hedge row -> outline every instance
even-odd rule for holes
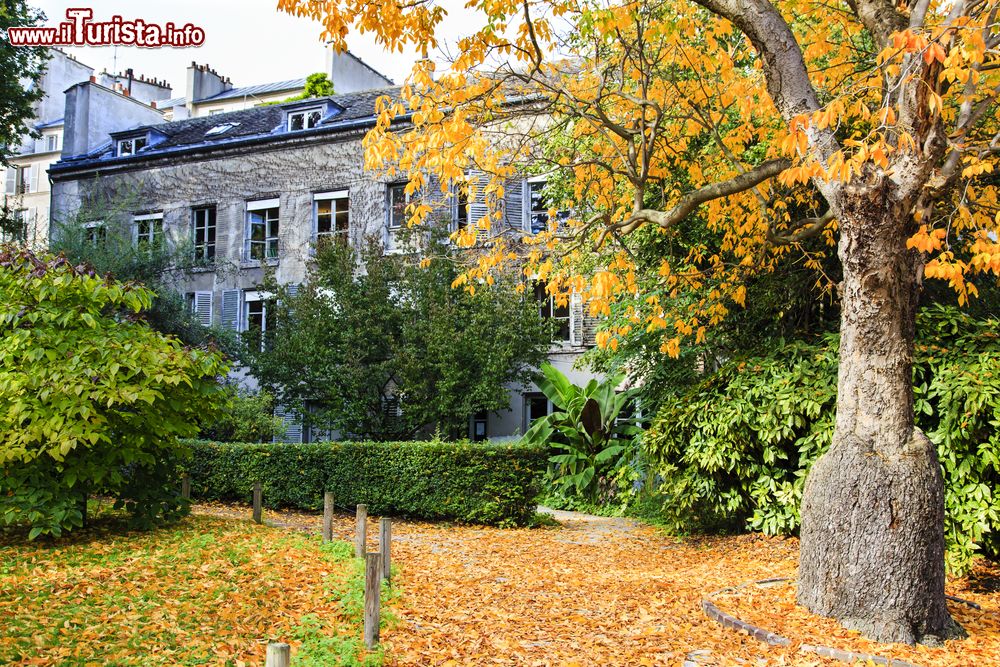
[[[401,516],[434,520],[447,519],[489,525],[525,525],[534,515],[540,479],[546,465],[546,451],[517,444],[488,444],[429,442],[342,442],[307,444],[255,444],[188,441],[194,455],[187,467],[195,499],[249,502],[254,483],[261,482],[266,507],[320,510],[324,491],[333,491],[337,507],[348,508],[364,502],[371,514]]]

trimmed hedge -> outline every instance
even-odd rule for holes
[[[249,501],[254,483],[261,482],[266,507],[320,510],[324,491],[333,491],[337,507],[352,508],[357,504],[367,504],[369,513],[437,520],[446,519],[489,525],[526,525],[535,513],[539,482],[547,464],[547,451],[518,444],[498,444],[427,442],[338,442],[307,444],[258,444],[188,441],[194,455],[187,467],[191,479],[193,496],[202,500]]]

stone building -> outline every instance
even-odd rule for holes
[[[188,303],[203,323],[242,331],[267,327],[266,303],[258,289],[268,266],[281,284],[301,284],[306,278],[312,248],[321,236],[341,236],[358,248],[369,236],[381,239],[386,252],[400,251],[401,202],[405,202],[403,183],[380,181],[363,170],[362,137],[374,124],[376,99],[397,89],[372,90],[259,107],[169,122],[123,123],[125,130],[109,131],[101,141],[89,138],[93,128],[82,122],[85,102],[99,103],[92,84],[80,84],[66,99],[78,108],[66,116],[66,147],[61,160],[51,167],[53,216],[68,219],[97,201],[126,197],[134,204],[128,214],[136,243],[158,238],[188,245],[201,268],[192,270],[183,281]],[[552,409],[535,387],[510,386],[510,409],[488,414],[470,415],[469,435],[478,438],[512,436],[523,432],[530,420]],[[573,363],[593,342],[593,322],[585,322],[579,304],[561,310],[543,296],[542,312],[563,322],[549,358],[575,381],[589,381],[590,375],[572,369]],[[511,182],[506,192],[505,210],[511,222],[529,231],[549,209],[539,194],[542,183],[536,179]],[[453,202],[453,225],[485,214],[485,208],[474,203],[466,209]],[[307,440],[319,437],[292,424],[287,439]],[[98,235],[104,220],[94,219],[85,223]]]

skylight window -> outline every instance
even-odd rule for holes
[[[214,136],[219,136],[239,126],[239,121],[234,123],[226,123],[219,125],[213,127],[205,133],[205,137]]]

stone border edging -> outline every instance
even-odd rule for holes
[[[787,578],[773,578],[744,583],[736,587],[727,587],[708,594],[701,602],[702,609],[707,617],[723,626],[746,632],[749,636],[773,646],[790,646],[793,642],[785,637],[758,627],[741,620],[719,609],[712,600],[714,596],[727,592],[734,592],[751,585],[756,585],[792,581]],[[804,644],[800,644],[800,650],[847,663],[865,661],[889,667],[920,667],[913,663],[896,659],[890,659],[874,655],[850,651],[819,645]],[[977,609],[982,608],[976,603],[948,595],[946,599]],[[691,661],[692,667],[698,663]],[[685,666],[689,664],[686,660]]]

